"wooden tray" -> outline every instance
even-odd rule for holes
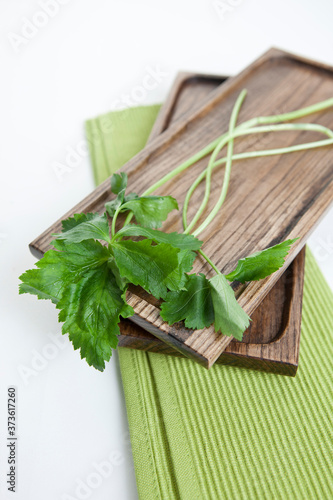
[[[233,340],[217,360],[217,364],[225,364],[291,376],[295,376],[298,367],[304,275],[305,248],[303,248],[252,315],[251,325],[244,334],[243,343]],[[168,96],[159,113],[149,138],[150,142],[171,125],[183,118],[185,114],[200,106],[203,99],[225,81],[227,77],[185,73],[178,74]],[[177,356],[183,356],[180,352],[132,322],[128,320],[122,320],[120,326],[119,347],[124,347]]]
[[[249,315],[253,313],[301,249],[312,230],[329,207],[333,197],[333,164],[331,147],[322,149],[245,161],[234,165],[227,199],[223,209],[209,228],[200,235],[205,242],[204,250],[225,274],[233,269],[238,259],[284,240],[298,236],[299,240],[294,244],[284,265],[280,270],[264,280],[251,283],[244,287],[238,301]],[[330,67],[276,50],[272,49],[237,76],[230,79],[211,93],[190,117],[185,117],[154,140],[122,168],[129,176],[129,188],[139,193],[226,130],[235,100],[243,88],[248,88],[248,97],[240,113],[239,123],[258,115],[267,115],[300,108],[331,97],[333,93],[333,71]],[[137,314],[131,319],[172,346],[209,368],[227,347],[232,338],[214,332],[213,327],[192,331],[178,324],[171,327],[161,320],[157,305],[129,292],[128,299]],[[205,158],[188,171],[187,175],[171,181],[158,190],[157,194],[172,194],[181,203],[189,186],[206,165]],[[61,218],[67,217],[76,212],[103,210],[104,202],[112,198],[108,179],[80,203]],[[316,140],[319,135],[309,132],[266,134],[264,143],[267,149],[289,145],[309,140]],[[32,250],[43,252],[49,248],[52,233],[60,230],[60,220],[32,243]],[[237,141],[235,152],[249,151],[262,146],[262,137],[252,136]],[[333,114],[332,110],[312,116],[311,120],[333,128]],[[163,226],[166,231],[181,231],[181,219],[177,214]],[[219,195],[221,172],[215,171],[210,208]],[[209,277],[212,273],[208,265],[198,257],[194,268],[194,272],[204,272]],[[189,209],[189,217],[193,216],[196,206],[196,202]],[[197,200],[201,198],[204,185],[197,192]]]

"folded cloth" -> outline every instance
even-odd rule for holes
[[[333,499],[332,379],[333,295],[308,248],[307,249],[299,368],[296,378],[219,365],[208,371],[189,359],[119,348],[119,356],[129,424],[139,497],[143,500],[250,499]],[[144,146],[160,106],[148,106],[109,113],[87,122],[86,127],[96,182],[101,182]]]
[[[109,113],[102,115],[95,119],[86,121],[86,134],[90,147],[91,161],[96,185],[98,185],[111,175],[136,154],[145,146],[154,123],[161,106],[159,105],[142,106]]]

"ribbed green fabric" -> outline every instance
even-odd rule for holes
[[[296,378],[292,378],[225,366],[215,366],[209,371],[186,359],[119,348],[119,355],[129,423],[139,497],[143,500],[164,500],[225,499],[232,500],[289,499],[312,500],[333,499],[332,378],[333,296],[308,248],[306,263],[299,369]],[[103,135],[102,140],[89,141],[97,180],[101,181],[122,165],[121,161],[129,152],[127,141],[121,134]],[[121,122],[122,131],[135,131],[137,151],[131,150],[133,155],[144,146],[158,109],[150,107],[107,115],[115,131]],[[91,120],[87,130],[98,129],[97,121]],[[141,124],[145,130],[141,136]]]
[[[161,105],[143,106],[107,113],[96,118],[86,121],[86,135],[89,143],[94,176],[96,185],[98,185],[143,148],[146,143],[154,122]]]

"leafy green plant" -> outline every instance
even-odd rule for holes
[[[222,206],[227,194],[232,162],[239,159],[289,153],[333,144],[333,132],[318,124],[284,123],[327,108],[333,105],[333,99],[296,111],[282,115],[255,118],[236,127],[238,114],[246,94],[244,90],[236,101],[230,120],[228,131],[157,182],[141,195],[126,192],[128,179],[126,173],[122,172],[111,177],[111,189],[116,198],[106,203],[104,213],[77,214],[63,221],[61,234],[54,234],[53,249],[46,252],[34,269],[27,271],[21,275],[20,293],[34,294],[40,299],[50,299],[56,306],[64,335],[68,333],[75,349],[80,349],[81,357],[98,370],[103,370],[118,342],[120,318],[126,318],[135,314],[132,308],[126,301],[126,292],[130,284],[138,285],[158,299],[162,299],[161,317],[171,325],[182,320],[187,328],[200,329],[214,325],[215,331],[241,339],[251,320],[238,303],[229,282],[237,280],[242,283],[263,279],[279,269],[295,239],[291,239],[239,260],[235,269],[227,275],[223,274],[201,248],[204,243],[197,238],[212,221]],[[251,152],[233,155],[233,143],[236,138],[249,134],[281,130],[312,130],[325,134],[329,139],[274,150]],[[193,183],[186,196],[183,207],[183,233],[166,233],[159,229],[172,211],[179,208],[177,202],[172,196],[151,196],[156,189],[210,153],[211,157],[206,168]],[[225,172],[220,194],[215,206],[200,226],[194,229],[205,210],[210,196],[212,170],[225,163]],[[188,207],[195,189],[205,179],[205,196],[191,222],[187,222]],[[197,254],[201,255],[216,272],[209,280],[204,274],[190,274]],[[223,146],[227,146],[227,157],[218,160],[217,157]],[[119,214],[128,212],[123,225],[119,227]],[[136,223],[131,223],[133,216]]]

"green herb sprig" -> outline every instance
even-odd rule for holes
[[[187,328],[200,329],[214,325],[215,331],[241,339],[251,320],[238,303],[229,282],[236,281],[243,283],[262,279],[278,270],[296,239],[289,240],[239,260],[235,269],[227,275],[223,274],[201,248],[204,243],[197,238],[216,217],[226,199],[233,160],[290,153],[333,144],[333,131],[318,124],[302,123],[285,123],[333,106],[333,98],[312,106],[280,115],[254,118],[237,126],[237,118],[246,94],[245,89],[238,97],[231,115],[228,131],[166,175],[142,194],[127,193],[127,174],[123,172],[111,176],[111,190],[115,198],[105,204],[105,213],[77,214],[63,221],[61,234],[54,234],[53,249],[46,252],[35,268],[22,273],[19,292],[34,294],[40,299],[50,299],[59,311],[59,321],[63,323],[62,332],[69,335],[75,349],[80,349],[81,357],[98,370],[103,370],[118,342],[120,318],[128,318],[135,313],[126,300],[126,292],[130,284],[138,285],[158,299],[162,299],[161,317],[171,325],[182,320]],[[171,211],[179,208],[177,202],[172,196],[151,196],[156,189],[211,153],[206,170],[201,172],[188,191],[183,206],[183,233],[167,233],[159,230]],[[292,130],[310,130],[327,135],[328,139],[277,149],[233,154],[233,142],[243,135]],[[204,213],[210,196],[212,171],[225,163],[225,171],[219,197],[214,207],[201,224],[195,229],[199,220]],[[204,197],[192,220],[187,222],[188,209],[193,193],[202,181],[206,182]],[[217,273],[210,280],[203,274],[191,274],[194,261],[199,253]],[[128,212],[122,227],[118,228],[118,214]],[[218,154],[227,145],[227,157],[218,160]],[[130,223],[134,216],[136,224]]]

